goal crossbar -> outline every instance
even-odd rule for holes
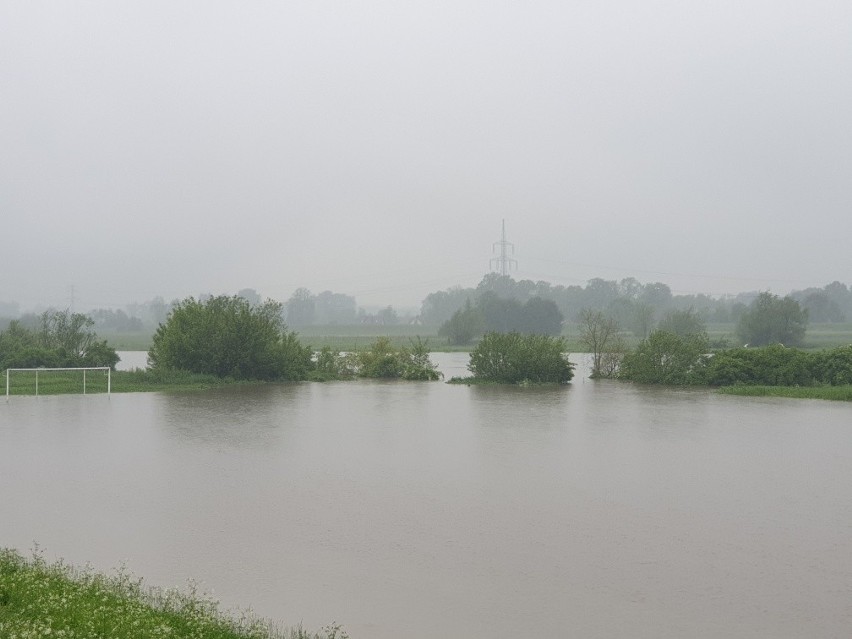
[[[107,371],[107,395],[111,396],[111,367],[38,367],[36,368],[6,368],[6,401],[8,402],[10,394],[10,380],[12,372],[35,372],[35,395],[38,396],[38,380],[39,372],[83,371],[83,394],[86,395],[86,371]]]

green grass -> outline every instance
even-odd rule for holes
[[[124,333],[118,332],[102,332],[98,334],[99,338],[107,341],[108,345],[117,350],[126,351],[148,351],[152,345],[153,333],[141,332],[128,332]]]
[[[149,370],[137,370],[133,371],[112,371],[111,376],[111,393],[169,391],[203,390],[214,387],[239,383],[248,384],[254,382],[236,382],[230,379],[222,379],[211,375],[197,374],[179,371],[156,373]],[[38,373],[38,395],[83,394],[83,382],[82,373],[78,371],[55,371],[43,370]],[[31,371],[14,371],[11,376],[9,387],[9,395],[36,395],[36,373]],[[107,392],[107,374],[101,371],[86,371],[86,394],[103,394]],[[1,378],[5,387],[5,370]]]
[[[186,592],[147,588],[125,570],[118,570],[114,576],[107,576],[88,569],[78,570],[62,562],[46,563],[37,549],[29,560],[12,550],[0,548],[0,637],[7,639],[44,639],[57,637],[71,639],[347,639],[347,634],[337,625],[326,626],[321,633],[313,633],[297,628],[285,629],[247,613],[232,615],[220,612],[217,602],[199,592],[192,583]]]
[[[807,387],[775,386],[760,386],[739,385],[719,388],[718,393],[754,397],[780,397],[845,401],[852,401],[852,385]]]

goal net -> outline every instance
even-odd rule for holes
[[[69,394],[81,394],[102,393],[111,394],[111,367],[75,367],[73,368],[12,368],[6,369],[6,398],[8,402],[10,395]]]

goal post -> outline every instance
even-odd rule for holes
[[[87,394],[87,371],[101,371],[106,373],[106,395],[111,396],[111,367],[39,367],[37,368],[6,368],[6,401],[9,401],[11,389],[11,381],[12,373],[28,373],[34,377],[34,383],[35,395],[39,396],[39,374],[44,381],[45,374],[65,372],[82,372],[82,394]],[[73,389],[79,382],[66,382],[60,392],[65,393],[74,392]]]

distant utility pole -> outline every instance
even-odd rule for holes
[[[517,269],[518,264],[516,260],[509,257],[509,249],[511,249],[511,253],[514,254],[514,245],[506,240],[505,218],[502,222],[502,232],[501,241],[493,243],[492,252],[496,252],[497,247],[499,246],[499,257],[495,257],[490,260],[490,266],[497,271],[503,276],[507,276],[512,268]]]

